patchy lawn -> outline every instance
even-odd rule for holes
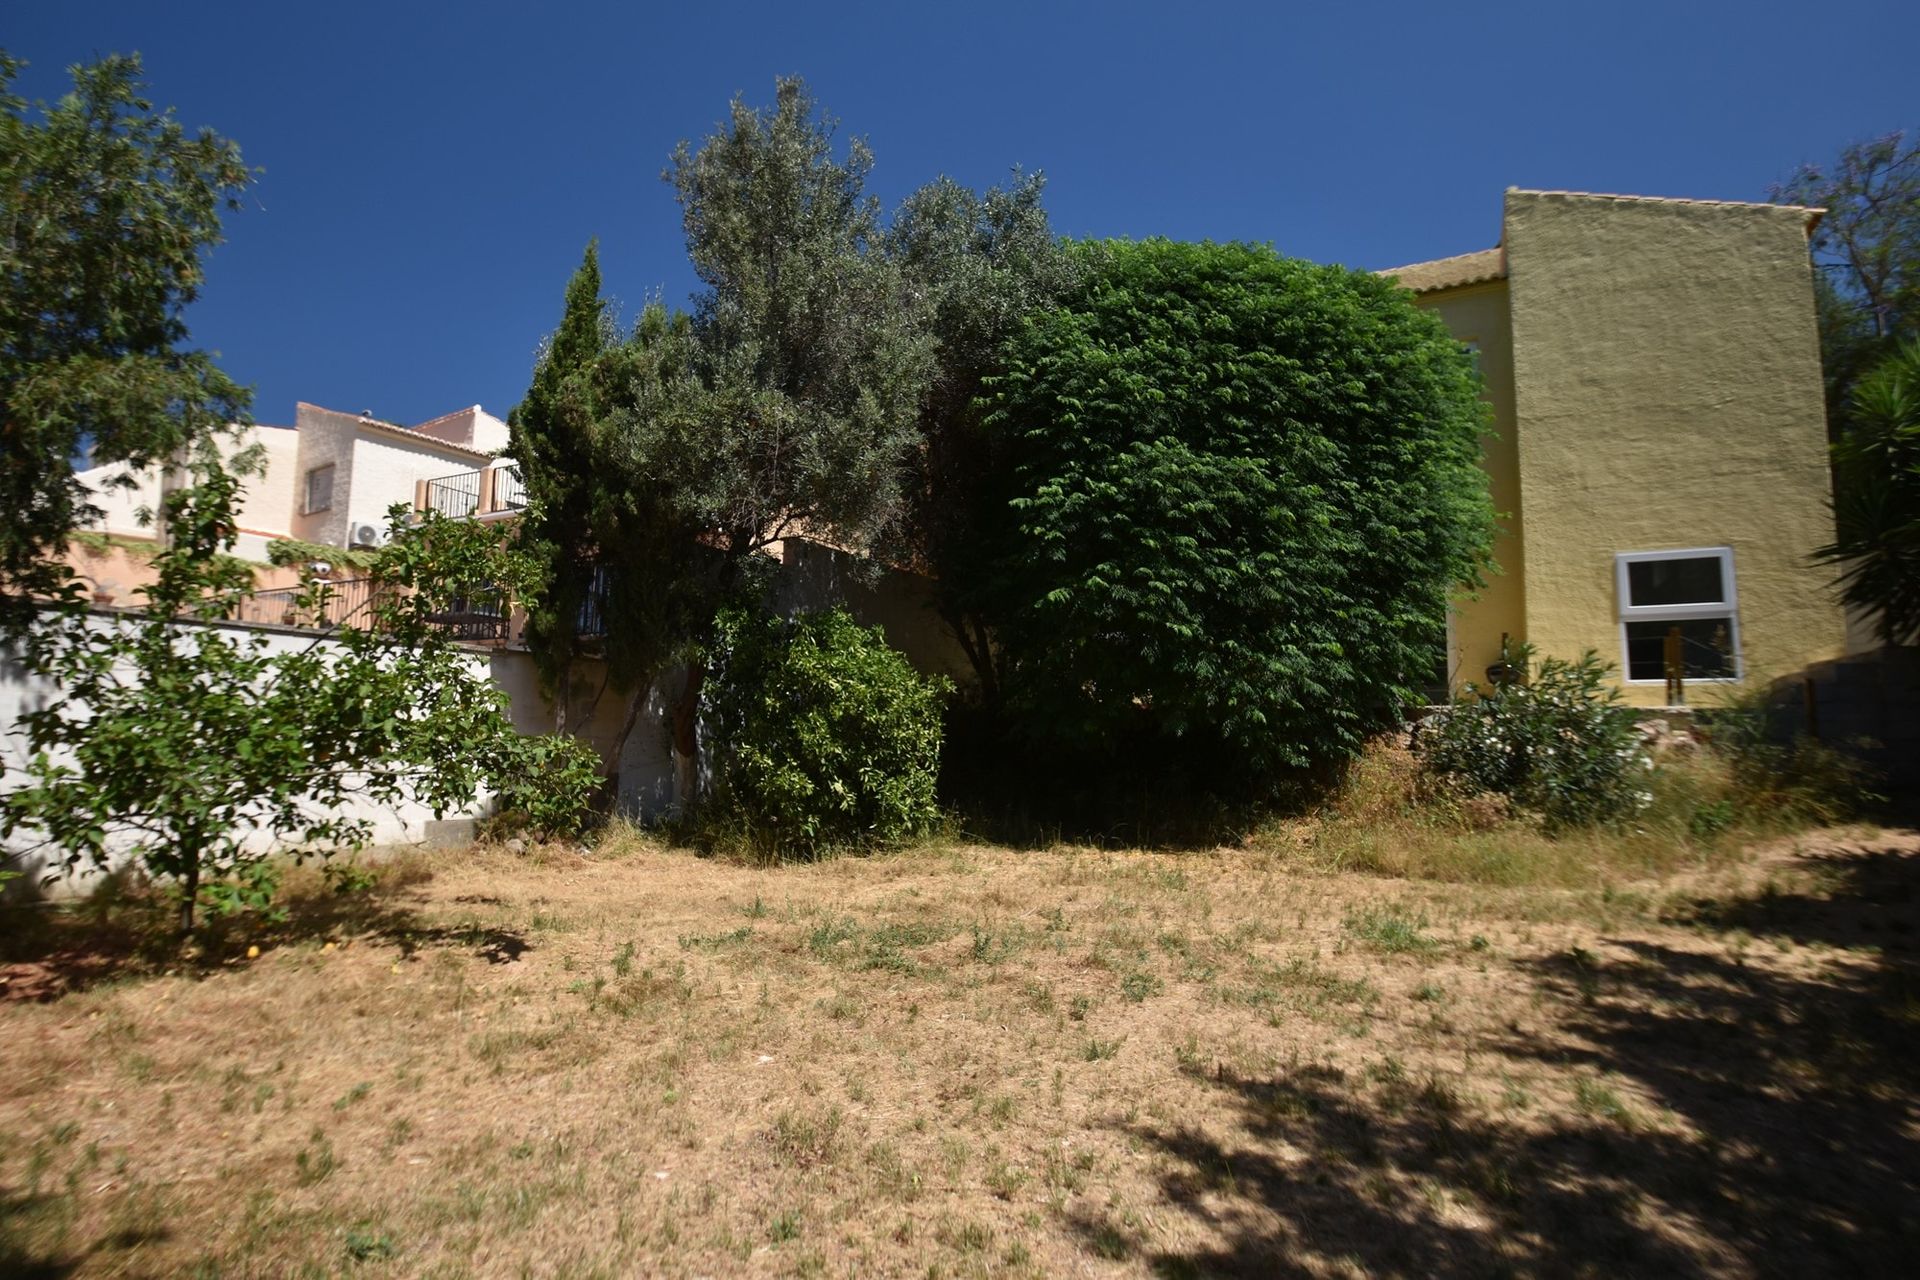
[[[592,858],[476,851],[394,863],[369,894],[299,900],[287,926],[218,946],[189,973],[166,974],[105,927],[58,924],[12,939],[0,1015],[0,1271],[10,1275],[1399,1275],[1904,1273],[1920,1237],[1920,1135],[1914,1124],[1920,1005],[1913,947],[1920,836],[1851,832],[1780,844],[1661,880],[1574,888],[1445,884],[1312,869],[1281,847],[1177,855],[949,848],[764,870],[622,839]]]

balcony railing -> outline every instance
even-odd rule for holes
[[[227,617],[235,621],[294,627],[305,630],[330,631],[349,625],[377,630],[381,621],[373,606],[386,588],[369,578],[346,578],[300,587],[261,590],[240,595]],[[427,615],[427,622],[457,640],[481,643],[501,642],[510,638],[511,602],[501,590],[484,590],[454,599],[446,608]]]
[[[517,465],[493,468],[494,479],[493,506],[494,511],[510,511],[523,510],[527,505],[526,492],[521,471]]]
[[[462,518],[476,514],[480,504],[482,471],[474,470],[427,481],[425,488],[425,509],[430,509],[450,518]]]
[[[524,482],[517,466],[502,466],[458,473],[424,482],[416,505],[423,510],[434,510],[445,516],[455,518],[511,512],[525,509],[527,502]]]
[[[454,639],[481,643],[503,641],[509,637],[510,606],[503,592],[495,590],[458,598],[451,602],[447,609],[430,614],[428,620],[435,626],[449,633]]]
[[[371,578],[333,579],[323,591],[316,586],[273,589],[250,592],[239,597],[231,618],[237,621],[296,627],[311,630],[331,630],[343,625],[372,626],[373,620],[372,605],[378,588]]]

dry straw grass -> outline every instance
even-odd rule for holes
[[[57,922],[12,945],[7,990],[42,997],[0,1005],[0,1272],[55,1275],[1417,1275],[1821,1272],[1844,1262],[1884,1273],[1913,1246],[1915,997],[1907,935],[1920,840],[1855,831],[1743,851],[1631,838],[1551,845],[1510,824],[1424,828],[1364,778],[1349,813],[1266,833],[1247,848],[1178,855],[944,846],[776,869],[701,858],[625,832],[589,856],[469,850],[393,864],[365,896],[298,898],[287,926],[220,939],[194,968],[170,973],[99,923]]]

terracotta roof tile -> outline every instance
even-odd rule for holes
[[[1402,287],[1421,293],[1502,279],[1507,275],[1504,249],[1497,246],[1491,249],[1430,261],[1385,269],[1375,274],[1395,278]]]

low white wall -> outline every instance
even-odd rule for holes
[[[10,791],[24,785],[25,748],[18,729],[23,714],[46,706],[60,692],[53,682],[24,670],[14,659],[0,656],[0,759],[0,791]],[[491,798],[484,796],[467,810],[437,815],[424,804],[410,803],[390,808],[355,799],[343,807],[346,813],[371,821],[371,845],[406,845],[434,841],[436,822],[479,818],[489,811]],[[26,872],[26,878],[8,888],[33,895],[80,892],[105,872],[87,866],[68,879],[44,886],[40,883],[50,871],[57,871],[61,861],[56,853],[29,851],[31,838],[18,836],[5,842],[6,869]],[[261,634],[270,652],[291,652],[319,644],[325,650],[336,642],[289,629],[225,625],[220,629]],[[487,653],[474,651],[470,665],[476,684],[491,683],[493,659]],[[248,848],[271,849],[279,843],[269,829],[256,828],[247,835]],[[121,851],[132,847],[131,837],[116,842]],[[219,744],[209,744],[209,750],[219,750]],[[111,625],[102,617],[99,626]]]

